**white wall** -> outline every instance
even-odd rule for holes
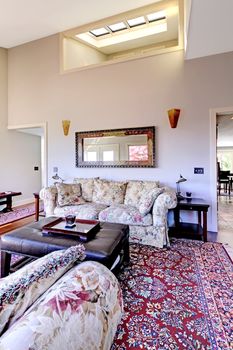
[[[0,192],[5,191],[21,191],[23,196],[18,196],[13,198],[14,205],[22,204],[32,200],[34,191],[38,191],[40,184],[40,173],[33,171],[34,165],[40,165],[40,157],[39,159],[40,151],[40,141],[38,137],[7,130],[7,90],[8,86],[7,79],[7,58],[8,60],[7,50],[0,48]]]
[[[60,176],[68,181],[76,176],[99,176],[115,179],[140,179],[161,180],[161,182],[174,187],[180,173],[189,180],[182,185],[181,191],[191,191],[195,197],[204,198],[212,205],[210,177],[210,123],[209,110],[213,108],[231,106],[233,93],[233,53],[226,54],[188,61],[183,61],[183,52],[180,51],[108,66],[60,75],[59,70],[59,37],[57,35],[26,44],[9,50],[9,125],[48,121],[48,175],[51,180],[53,166],[58,166]],[[75,131],[81,131],[156,125],[156,151],[157,167],[150,169],[125,168],[121,169],[75,168]],[[181,114],[177,129],[171,129],[168,121],[167,110],[171,108],[181,108]],[[64,137],[62,129],[62,119],[71,119],[70,135]],[[216,212],[209,211],[209,230],[216,230]],[[194,175],[193,167],[204,167],[205,175]]]

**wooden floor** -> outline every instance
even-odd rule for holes
[[[30,216],[13,222],[8,224],[0,225],[0,235],[7,232],[11,231],[17,228],[21,227],[34,221],[35,221],[35,216],[34,214]],[[25,206],[21,206],[19,207],[23,207]]]

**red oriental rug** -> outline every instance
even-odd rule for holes
[[[33,204],[29,204],[26,206],[17,208],[13,208],[13,211],[8,212],[4,213],[0,212],[0,225],[2,225],[27,217],[35,214],[35,205]],[[43,203],[40,203],[40,211],[43,211]]]
[[[131,265],[120,274],[119,279],[123,292],[125,313],[119,326],[111,350],[139,349],[154,350],[195,350],[199,349],[204,350],[228,350],[233,349],[233,264],[223,246],[218,243],[204,243],[199,241],[183,240],[174,240],[170,249],[157,249],[152,247],[135,244],[131,245]]]

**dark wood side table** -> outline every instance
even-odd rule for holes
[[[9,191],[7,192],[0,192],[0,205],[6,204],[6,207],[1,211],[3,212],[7,212],[12,211],[12,198],[13,196],[17,196],[22,194],[21,192],[17,192]]]
[[[210,205],[202,199],[195,198],[191,199],[183,199],[178,201],[176,208],[173,209],[174,213],[174,219],[175,225],[169,228],[169,234],[178,237],[184,237],[187,235],[193,237],[198,236],[203,238],[204,242],[207,242],[207,215],[208,209]],[[198,223],[196,224],[190,223],[180,222],[180,210],[195,211],[198,213]]]

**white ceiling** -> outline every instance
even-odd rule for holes
[[[108,17],[113,15],[160,1],[160,0],[86,0],[0,0],[0,47],[10,48],[24,43],[44,37],[75,27]],[[190,19],[186,57],[187,59],[225,52],[233,51],[233,41],[232,37],[233,29],[233,23],[232,19],[233,9],[233,0],[184,0],[186,5],[192,4]]]

